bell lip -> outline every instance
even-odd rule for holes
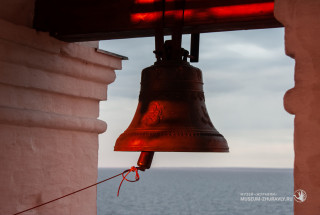
[[[213,153],[211,152],[220,153],[230,153],[229,148],[225,148],[210,150],[162,150],[152,149],[148,149],[144,147],[145,148],[138,148],[122,149],[118,149],[114,148],[114,151],[121,152],[139,152],[143,151],[150,152],[204,152]]]
[[[144,151],[167,152],[229,152],[229,147],[227,142],[225,138],[219,133],[199,133],[199,135],[192,136],[186,135],[179,136],[165,135],[151,135],[148,133],[150,135],[137,135],[133,133],[126,132],[121,134],[117,140],[114,147],[114,151]]]

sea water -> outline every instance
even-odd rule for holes
[[[122,178],[121,176],[101,184],[98,187],[97,205],[98,215],[293,215],[293,173],[292,169],[262,169],[240,168],[152,168],[144,172],[139,171],[140,177],[139,182],[131,183],[124,181],[120,191],[119,197],[117,197],[117,191]],[[123,171],[123,169],[118,169],[100,168],[98,180],[101,180],[110,177]],[[133,179],[135,174],[131,173],[129,178]]]

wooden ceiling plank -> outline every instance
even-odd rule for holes
[[[51,34],[59,39],[70,42],[127,38],[154,36],[158,18],[162,13],[160,3],[151,3],[141,4],[142,0],[58,0],[37,0],[36,5],[34,21],[34,26],[37,30],[50,32]],[[274,18],[272,5],[274,0],[186,0],[186,15],[188,10],[190,17],[185,17],[183,29],[183,33],[187,34],[192,33],[200,33],[235,30],[255,29],[281,27],[282,25]],[[244,6],[249,4],[267,5],[269,10],[263,11],[258,8],[256,12],[251,14],[242,13],[229,14],[227,10],[235,6]],[[174,11],[170,13],[170,8],[174,2],[167,1],[166,6],[166,15],[164,27],[165,34],[171,34],[170,28],[174,25]],[[227,11],[225,15],[218,15],[222,11]]]

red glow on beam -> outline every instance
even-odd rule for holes
[[[148,4],[158,2],[162,2],[162,0],[135,0],[135,2],[133,3],[138,4]],[[166,0],[166,2],[172,2],[176,0],[174,0]]]
[[[133,24],[137,24],[142,22],[143,23],[150,23],[154,22],[158,20],[162,17],[162,12],[151,12],[147,13],[140,13],[132,14],[131,17],[131,21]]]
[[[184,17],[184,21],[196,22],[201,20],[212,19],[220,19],[241,18],[255,16],[261,16],[273,14],[274,6],[274,2],[267,2],[265,3],[260,3],[240,5],[224,6],[200,9],[189,9],[185,10]],[[139,13],[131,14],[131,21],[133,24],[154,22],[162,18],[162,12],[149,12],[147,13]],[[165,17],[168,18],[181,19],[181,10],[172,10],[165,12]],[[151,0],[136,0],[139,1],[153,1]]]
[[[131,15],[131,21],[133,24],[144,23],[151,23],[161,19],[163,13],[161,12],[151,12],[147,13],[136,13]],[[172,11],[165,11],[165,17],[168,18],[181,19],[182,16],[181,11],[176,11],[170,10]]]
[[[212,8],[209,9],[210,13],[211,14],[216,17],[221,18],[229,18],[238,17],[251,16],[264,15],[268,14],[273,13],[274,8],[274,4],[273,2],[270,2],[266,3],[259,3],[247,5],[240,5],[228,6]]]
[[[135,0],[135,4],[148,4],[156,2],[159,2],[161,0]]]

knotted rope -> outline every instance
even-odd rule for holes
[[[121,174],[123,178],[119,186],[117,196],[119,196],[120,189],[123,182],[125,180],[129,182],[135,182],[139,181],[140,177],[139,178],[138,168],[137,168],[133,166],[128,170],[127,170],[122,173]],[[130,180],[126,178],[130,172],[134,172],[136,173],[135,178],[135,180]],[[124,176],[124,174],[126,171],[127,173]]]
[[[82,191],[95,186],[102,183],[114,178],[118,177],[118,176],[122,175],[123,178],[119,186],[117,196],[119,196],[120,189],[123,182],[125,180],[129,182],[135,182],[139,180],[139,175],[138,173],[139,167],[136,167],[132,166],[131,168],[121,173],[96,183],[81,189],[77,190],[73,192],[62,196],[58,198],[52,200],[35,206],[25,210],[19,212],[12,215],[17,215],[34,209],[42,206],[56,201]],[[135,180],[130,180],[126,178],[130,172],[134,172],[136,173],[135,177]]]

